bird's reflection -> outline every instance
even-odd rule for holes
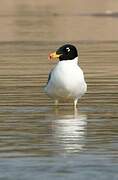
[[[61,152],[62,150],[65,153],[72,153],[77,152],[81,150],[82,150],[85,144],[86,124],[87,126],[87,116],[85,114],[81,114],[76,112],[76,114],[72,115],[65,115],[60,117],[55,120],[55,126],[53,133],[55,141]]]

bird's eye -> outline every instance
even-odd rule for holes
[[[70,48],[68,47],[66,48],[67,52],[70,52]]]

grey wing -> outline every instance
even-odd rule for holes
[[[49,74],[47,84],[48,84],[51,78],[52,70]]]

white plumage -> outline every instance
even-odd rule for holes
[[[67,60],[62,60],[58,62],[51,72],[49,80],[45,88],[45,92],[52,98],[57,101],[57,100],[66,99],[70,99],[74,101],[74,105],[76,109],[76,106],[77,102],[86,91],[87,89],[87,85],[84,79],[84,77],[82,69],[79,67],[78,62],[78,57],[73,58],[75,59]]]

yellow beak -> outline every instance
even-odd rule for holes
[[[60,54],[56,54],[56,52],[52,52],[54,53],[50,53],[48,57],[48,59],[52,60],[50,59],[56,59],[60,57],[62,55]]]

